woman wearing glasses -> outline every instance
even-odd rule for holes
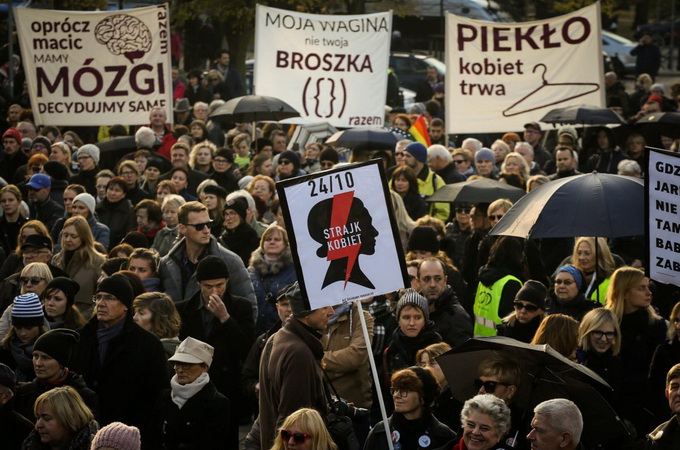
[[[528,280],[518,292],[513,303],[513,311],[502,319],[502,324],[497,327],[498,335],[512,338],[522,342],[529,343],[533,338],[541,322],[545,316],[546,301],[548,294],[546,287],[541,283],[535,280]]]
[[[222,449],[228,447],[226,430],[228,426],[230,410],[229,400],[217,390],[211,380],[208,371],[213,360],[214,348],[206,343],[189,337],[179,344],[175,353],[168,361],[173,365],[175,373],[170,383],[170,391],[166,391],[162,397],[158,425],[162,432],[164,448],[168,450],[196,448],[194,449]]]
[[[100,275],[102,265],[107,258],[95,249],[95,241],[86,219],[80,216],[73,216],[66,221],[62,233],[62,250],[53,257],[53,264],[61,269],[66,271],[71,279],[79,284],[80,289],[75,298],[75,304],[86,319],[90,318],[94,305],[91,301],[97,285],[97,280]]]
[[[561,313],[572,317],[578,321],[582,320],[586,313],[600,306],[596,302],[587,299],[581,290],[584,281],[582,272],[574,266],[567,264],[557,269],[554,281],[554,289],[548,310],[548,314],[552,314]]]
[[[320,414],[316,410],[308,408],[303,408],[296,411],[287,417],[282,425],[271,449],[272,450],[337,450],[338,448],[329,433]]]

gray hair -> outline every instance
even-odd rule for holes
[[[430,146],[427,150],[428,158],[432,158],[437,157],[448,163],[452,163],[452,156],[448,149],[442,145],[436,144]]]
[[[155,143],[155,134],[149,127],[143,126],[136,131],[135,136],[135,143],[138,148],[145,148],[152,149]]]
[[[531,155],[534,155],[534,150],[532,145],[527,142],[523,141],[516,143],[514,150],[514,152],[518,152],[518,147],[522,147],[526,149]]]
[[[539,414],[547,418],[551,426],[560,432],[568,432],[571,436],[574,444],[579,444],[583,428],[583,420],[581,412],[574,402],[563,398],[558,398],[545,401],[541,403],[534,408],[534,413]]]
[[[198,107],[206,107],[204,108],[208,109],[208,104],[204,102],[200,101],[199,101],[195,103],[194,102],[193,109],[194,109]]]
[[[641,170],[640,166],[636,161],[632,160],[623,160],[618,163],[617,170],[618,175],[633,176],[641,176]]]
[[[181,206],[186,203],[186,200],[181,196],[177,194],[167,194],[163,200],[163,201],[161,209],[162,209],[166,208],[166,206],[175,206],[179,208]]]
[[[487,415],[492,420],[494,427],[501,439],[510,429],[511,425],[511,413],[509,408],[504,401],[492,394],[480,394],[466,401],[461,413],[461,424],[464,429],[467,421],[471,413],[474,412]]]
[[[406,146],[407,146],[411,143],[413,143],[413,141],[408,139],[403,139],[399,141],[398,141],[395,146],[395,151],[397,151],[404,150]]]
[[[483,146],[482,142],[477,139],[473,138],[466,138],[462,143],[461,147],[472,151],[476,153],[477,151],[481,150]]]

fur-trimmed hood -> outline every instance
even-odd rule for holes
[[[249,266],[261,277],[269,275],[275,275],[283,270],[293,264],[292,254],[288,245],[275,261],[266,261],[264,256],[263,249],[260,247],[253,251],[250,259]]]

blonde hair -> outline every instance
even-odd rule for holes
[[[21,255],[21,248],[25,242],[22,240],[22,236],[24,229],[29,228],[35,230],[37,234],[50,238],[51,242],[51,236],[44,223],[39,220],[30,220],[21,226],[20,230],[17,236],[17,246],[14,252],[18,255]]]
[[[522,171],[521,175],[526,181],[530,176],[530,168],[528,164],[524,158],[520,153],[516,152],[509,152],[505,157],[503,162],[501,166],[501,172],[506,172],[506,164],[509,158],[513,158],[518,161],[519,165],[522,167]]]
[[[394,191],[390,189],[390,193],[392,200],[392,204],[396,222],[398,227],[400,231],[410,234],[416,226],[415,223],[408,214],[405,207],[404,203],[400,195]]]
[[[81,262],[88,268],[95,268],[98,257],[105,260],[106,256],[97,251],[95,247],[95,243],[93,235],[89,225],[86,219],[80,216],[73,216],[66,220],[62,230],[64,230],[70,226],[74,227],[78,236],[82,242],[80,247],[75,252],[74,256],[79,257]],[[64,238],[62,235],[62,248],[64,248]]]
[[[38,262],[34,262],[25,266],[21,271],[20,276],[37,276],[45,279],[46,283],[50,283],[53,279],[52,273],[48,265],[44,263]]]
[[[613,356],[620,354],[621,344],[621,332],[617,316],[610,310],[603,308],[598,308],[588,312],[583,318],[579,327],[579,347],[585,351],[588,352],[593,350],[590,343],[589,334],[609,322],[614,326],[615,338],[612,344]]]
[[[199,143],[193,146],[190,152],[189,157],[189,166],[195,169],[196,159],[198,151],[203,148],[209,148],[211,156],[211,161],[217,149],[216,145],[211,142],[206,140]]]
[[[625,297],[627,292],[638,284],[646,277],[642,270],[629,266],[625,266],[616,270],[611,277],[610,283],[608,289],[606,299],[605,308],[612,311],[617,317],[620,326],[624,313],[626,304]],[[651,324],[660,319],[653,307],[651,305],[646,308],[648,315],[648,323]]]
[[[337,446],[330,435],[321,416],[316,410],[309,408],[303,408],[294,412],[287,417],[279,429],[275,440],[271,450],[285,450],[284,442],[279,431],[289,429],[295,425],[295,430],[311,434],[312,443],[311,448],[318,450],[338,450]]]
[[[585,274],[585,270],[578,264],[578,248],[581,243],[586,243],[591,251],[592,258],[596,258],[598,278],[604,279],[611,277],[615,269],[615,262],[605,238],[597,238],[597,252],[595,248],[595,238],[591,237],[579,237],[574,244],[572,258],[572,264]]]
[[[64,427],[74,433],[81,429],[94,419],[93,413],[86,405],[78,392],[73,388],[69,386],[63,386],[54,388],[42,394],[36,399],[33,410],[35,415],[38,416],[38,410],[44,404],[50,408],[55,419]]]
[[[436,360],[436,358],[449,351],[451,347],[448,343],[444,342],[441,342],[433,344],[417,351],[415,360],[418,365],[421,365],[421,359],[424,354],[427,354],[431,360]]]

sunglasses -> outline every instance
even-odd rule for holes
[[[575,283],[575,281],[571,280],[564,280],[556,279],[554,282],[555,285],[559,285],[564,284],[565,286],[569,286]]]
[[[500,220],[503,216],[504,215],[490,215],[489,214],[488,219],[492,221],[496,221]]]
[[[404,156],[404,152],[402,151],[397,151],[399,152],[395,152],[395,156],[400,157]]]
[[[26,284],[36,285],[40,283],[42,281],[46,279],[42,277],[20,277],[19,280],[21,284],[28,285]]]
[[[290,164],[292,163],[288,160],[280,160],[279,163],[281,165],[285,165]]]
[[[465,162],[465,160],[455,160],[454,158],[453,163],[456,164],[461,164]]]
[[[518,301],[514,301],[513,304],[514,308],[519,311],[519,310],[524,309],[528,312],[534,312],[538,310],[539,308],[538,306],[528,303],[523,303]]]
[[[468,214],[471,212],[471,208],[456,208],[455,211],[457,213]]]
[[[307,438],[312,438],[312,435],[307,433],[301,432],[296,432],[283,429],[280,432],[281,438],[286,442],[290,441],[291,436],[295,442],[299,444],[304,443]]]
[[[511,385],[508,383],[492,381],[483,381],[480,379],[475,379],[474,382],[475,388],[478,390],[484,387],[485,392],[490,394],[493,393],[498,385],[509,386]]]
[[[210,221],[204,223],[192,224],[183,224],[186,226],[190,226],[194,227],[197,231],[202,231],[206,226],[210,229],[212,229],[214,225],[214,221],[210,219]]]

